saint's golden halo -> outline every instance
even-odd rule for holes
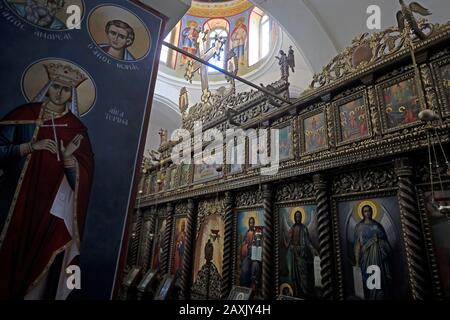
[[[378,203],[374,200],[363,200],[356,205],[356,210],[357,216],[359,216],[361,220],[364,218],[362,212],[363,207],[367,205],[371,207],[372,209],[372,219],[375,220],[378,215],[379,211],[379,207]]]
[[[260,222],[258,211],[251,210],[253,211],[243,211],[240,213],[246,213],[245,217],[243,218],[242,222],[246,227],[250,218],[254,218],[255,222],[255,226],[260,226],[262,225]]]
[[[301,223],[305,223],[306,219],[306,213],[304,208],[302,207],[293,207],[295,208],[291,208],[290,213],[290,217],[291,221],[295,223],[295,212],[300,211],[302,215]]]
[[[80,116],[84,116],[86,114],[94,107],[96,100],[96,87],[92,77],[82,67],[71,61],[63,59],[53,58],[45,58],[32,63],[27,67],[22,76],[22,92],[27,101],[33,101],[39,93],[50,81],[49,75],[45,66],[48,65],[57,65],[72,70],[86,78],[85,81],[81,82],[76,88],[77,96],[78,100],[77,105]]]
[[[292,296],[293,296],[293,290],[291,286],[291,285],[288,284],[288,283],[284,283],[280,285],[280,293],[283,294],[283,291],[286,287],[289,291],[289,295]]]

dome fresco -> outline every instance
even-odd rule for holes
[[[172,31],[167,40],[188,52],[195,55],[200,54],[198,44],[201,29],[208,31],[205,47],[210,48],[213,44],[213,39],[216,34],[225,40],[220,59],[211,62],[219,67],[223,68],[227,53],[234,52],[238,65],[238,75],[244,75],[260,67],[268,54],[262,47],[262,42],[266,40],[266,48],[272,48],[279,38],[280,30],[274,21],[269,21],[262,33],[264,12],[245,0],[233,0],[231,1],[220,1],[216,2],[202,1],[202,4],[210,5],[214,9],[218,3],[237,6],[244,4],[246,9],[233,15],[231,11],[218,10],[223,14],[219,16],[210,15],[206,16],[193,15],[191,11],[199,4],[193,2],[193,6]],[[187,62],[191,59],[183,55],[172,52],[162,53],[166,55],[162,59],[164,67],[161,72],[184,80]],[[223,76],[210,69],[210,81],[223,81]],[[193,80],[199,80],[198,73]]]
[[[229,2],[233,2],[229,0],[195,0],[192,2],[196,3],[194,2],[209,3],[218,3]]]
[[[194,0],[190,9],[188,12],[189,15],[209,18],[230,16],[234,15],[239,14],[247,10],[253,6],[251,2],[247,0]]]

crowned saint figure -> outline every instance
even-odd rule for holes
[[[32,101],[16,108],[0,120],[0,220],[0,299],[66,299],[71,291],[67,283],[67,267],[77,265],[84,222],[86,217],[94,169],[94,159],[88,135],[87,129],[79,119],[77,87],[88,78],[80,71],[65,63],[48,63],[43,64],[48,81]]]

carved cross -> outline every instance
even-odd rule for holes
[[[197,71],[201,72],[200,73],[202,92],[201,101],[206,104],[211,96],[211,92],[209,91],[208,78],[208,73],[207,66],[203,64],[193,60],[189,60],[186,68],[185,77],[186,80],[192,83],[192,78]],[[198,57],[206,61],[208,61],[215,57],[219,57],[223,47],[225,40],[220,37],[216,36],[214,44],[210,49],[206,49],[208,30],[204,31],[202,30],[199,35],[197,42],[198,49]]]
[[[160,136],[160,146],[161,146],[166,143],[169,141],[167,141],[168,135],[168,131],[165,129],[161,128],[158,132],[158,133]]]

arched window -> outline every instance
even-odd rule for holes
[[[169,52],[169,48],[167,47],[168,46],[162,45],[160,56],[160,62],[167,64],[168,60]],[[165,37],[164,41],[170,43],[172,39],[172,32],[174,31],[170,31],[168,35]]]
[[[249,66],[251,66],[259,61],[263,58],[268,54],[270,50],[271,36],[271,22],[269,17],[263,11],[258,8],[254,8],[250,16],[249,35]]]
[[[224,44],[222,50],[220,54],[220,58],[215,57],[210,59],[209,62],[214,65],[224,69],[225,63],[225,59],[226,53],[228,49],[228,42],[229,32],[230,28],[228,20],[224,18],[215,18],[206,21],[203,26],[204,30],[208,32],[206,46],[205,51],[214,46],[216,36],[223,38]],[[219,72],[214,69],[208,66],[208,73],[214,73]]]
[[[167,47],[163,45],[162,46],[160,56],[160,62],[174,69],[176,64],[177,54],[177,52],[172,50]],[[177,44],[179,40],[179,37],[181,25],[181,21],[177,23],[177,24],[167,35],[164,40],[166,42],[173,44]]]
[[[210,59],[209,62],[214,65],[223,69],[226,67],[224,67],[225,59],[225,52],[226,50],[225,45],[227,42],[228,34],[227,30],[226,30],[222,28],[218,28],[214,29],[208,33],[208,48],[209,48],[213,47],[216,40],[216,36],[218,38],[222,38],[224,42],[224,45],[222,50],[220,53],[219,57],[215,56],[215,57]],[[213,73],[218,72],[218,71],[210,67],[208,67],[208,71],[209,73]]]
[[[269,17],[266,15],[264,15],[261,20],[260,27],[261,32],[260,33],[260,59],[264,58],[269,52],[270,44],[270,33],[271,35],[270,21]]]

